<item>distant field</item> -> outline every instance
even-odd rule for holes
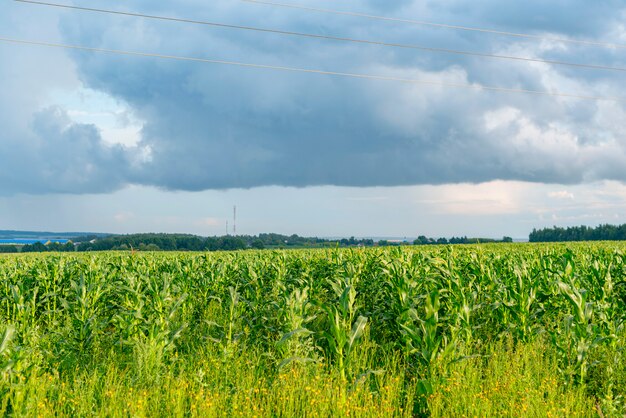
[[[171,253],[26,254],[0,257],[0,414],[13,416],[252,417],[379,417],[624,416],[626,385],[625,336],[626,302],[626,244],[615,243],[515,244],[317,250]]]

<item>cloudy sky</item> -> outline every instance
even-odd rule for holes
[[[154,231],[221,235],[237,204],[239,233],[277,232],[324,236],[526,236],[535,227],[626,222],[626,70],[601,70],[288,36],[80,11],[5,1],[0,4],[0,37],[130,51],[421,80],[436,84],[415,84],[90,52],[0,42],[0,229],[130,232]],[[68,0],[66,4],[231,24],[537,59],[626,68],[626,6],[623,1],[569,1],[353,0],[293,0],[293,4],[399,18],[532,34],[543,38],[522,38],[270,6],[235,0],[132,1]],[[447,83],[567,93],[574,95],[624,97],[625,101],[588,100],[437,86]],[[547,38],[585,40],[615,45],[611,47],[554,41]]]

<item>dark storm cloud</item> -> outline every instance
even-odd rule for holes
[[[33,121],[33,131],[37,136],[34,165],[44,175],[40,181],[44,190],[53,192],[66,193],[71,192],[76,193],[105,192],[117,189],[127,178],[127,169],[129,165],[128,154],[121,145],[108,145],[104,144],[97,129],[94,125],[72,123],[66,114],[62,109],[54,107],[40,111],[36,114]]]
[[[178,190],[195,190],[272,185],[340,185],[363,186],[479,182],[497,179],[576,183],[600,179],[626,180],[623,105],[375,81],[369,81],[133,57],[71,53],[79,75],[85,86],[105,92],[127,103],[144,123],[141,140],[135,149],[103,145],[94,126],[55,125],[59,109],[35,116],[34,134],[52,141],[30,152],[55,156],[54,162],[42,161],[43,171],[53,173],[62,181],[49,182],[33,177],[43,191],[103,192],[130,182]],[[60,28],[66,41],[84,45],[258,63],[376,74],[437,81],[604,95],[625,95],[621,74],[493,60],[322,41],[100,15],[71,13],[64,15]],[[223,0],[212,2],[133,2],[133,11],[302,31],[542,58],[626,66],[626,62],[615,50],[532,42],[527,40],[280,9]],[[472,26],[618,42],[623,2],[554,1],[505,2],[490,0],[471,2],[457,0],[387,2],[373,0],[342,2],[341,9]],[[151,155],[138,165],[135,154],[148,149]],[[339,7],[333,2],[308,2],[318,7]],[[112,7],[104,2],[95,6]]]
[[[56,106],[39,111],[34,115],[32,123],[32,136],[20,138],[19,145],[15,147],[5,147],[0,152],[0,159],[5,162],[2,176],[2,187],[0,194],[10,194],[18,192],[37,193],[98,193],[111,191],[117,189],[126,182],[129,153],[120,146],[110,146],[103,143],[96,127],[92,125],[72,123],[64,110]]]
[[[537,31],[557,33],[575,36],[586,36],[601,37],[606,31],[611,19],[619,18],[619,14],[624,7],[624,3],[620,0],[600,0],[592,4],[583,0],[553,0],[549,2],[542,0],[512,1],[490,0],[484,0],[477,2],[469,2],[462,0],[447,0],[439,2],[431,1],[432,9],[441,16],[447,16],[458,23],[469,22],[476,26],[512,31]]]

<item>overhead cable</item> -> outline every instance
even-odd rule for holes
[[[589,64],[537,58],[502,55],[451,49],[433,47],[411,44],[394,43],[336,36],[307,33],[229,24],[172,17],[152,15],[121,11],[77,6],[32,0],[14,0],[16,2],[85,11],[144,18],[225,28],[260,32],[276,34],[355,43],[379,46],[418,50],[433,52],[498,59],[532,62],[591,69],[626,72],[626,68],[610,66]]]
[[[320,8],[287,3],[280,3],[271,1],[259,0],[240,0],[247,3],[253,3],[278,7],[296,9],[315,12],[365,18],[376,20],[390,21],[425,26],[484,33],[539,40],[545,41],[567,43],[591,46],[597,46],[609,48],[626,48],[625,44],[612,43],[606,42],[554,37],[532,34],[497,30],[486,28],[464,26],[416,20],[375,15],[363,13]]]
[[[302,73],[327,75],[371,80],[392,81],[414,84],[460,88],[505,93],[520,93],[541,96],[547,96],[587,100],[622,102],[626,102],[626,98],[577,94],[552,91],[547,91],[489,86],[477,84],[460,83],[406,78],[390,76],[332,71],[294,67],[247,63],[243,62],[190,57],[133,51],[90,47],[84,46],[0,37],[0,42],[27,45],[33,45],[94,52],[133,56],[149,57],[172,60],[207,63],[242,67]]]

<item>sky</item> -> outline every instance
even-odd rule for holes
[[[237,205],[237,233],[273,232],[311,236],[467,236],[524,238],[535,227],[626,223],[626,70],[605,70],[324,40],[73,10],[9,1],[0,2],[0,37],[148,53],[420,80],[434,84],[406,83],[91,52],[0,42],[0,229],[114,232],[180,232],[208,235],[223,235]],[[107,2],[102,0],[68,0],[63,4],[282,30],[626,69],[626,4],[622,1],[557,1],[365,0],[284,0],[300,5],[396,18],[531,34],[538,38],[523,38],[257,4],[240,0]],[[590,100],[450,87],[441,83],[616,97],[624,101]],[[609,43],[614,47],[558,41],[554,38]]]

